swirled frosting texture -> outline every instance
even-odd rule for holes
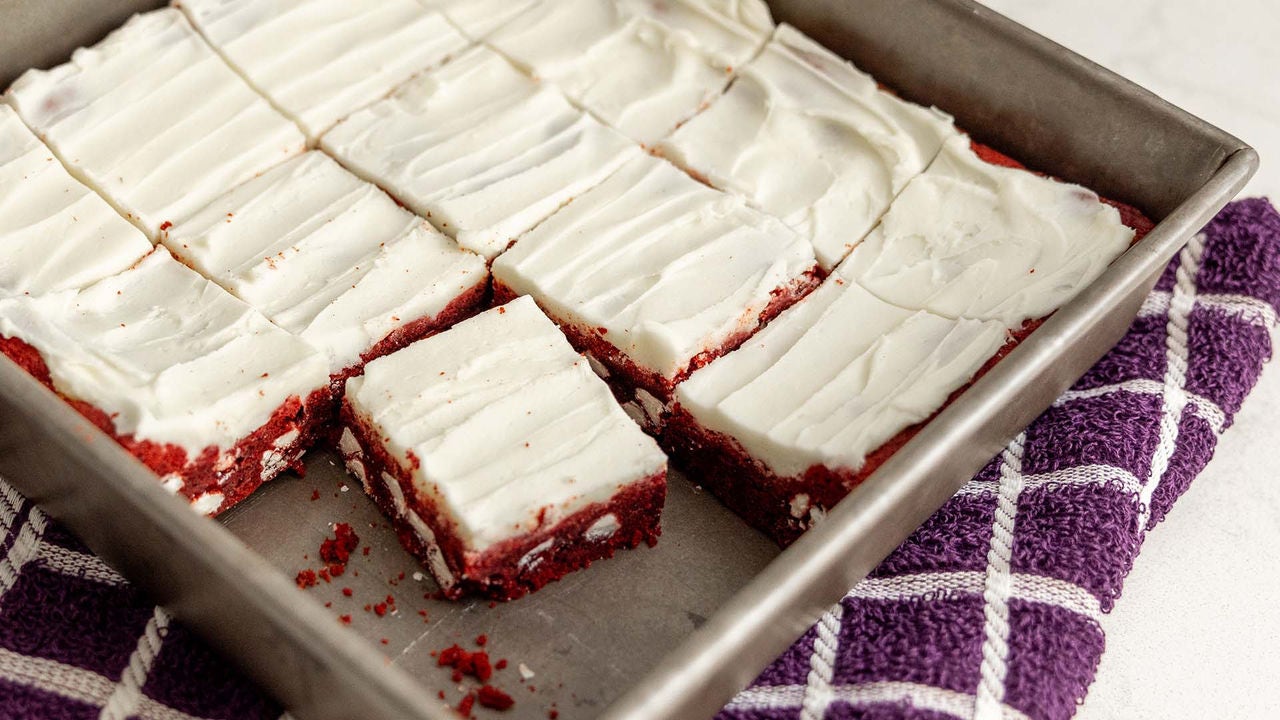
[[[401,83],[464,49],[470,42],[440,14],[428,11],[415,0],[182,0],[178,4],[205,38],[244,76],[277,107],[294,119],[314,142],[339,119],[386,96]]]
[[[0,298],[27,295],[38,295],[83,287],[129,268],[153,249],[148,239],[94,192],[72,177],[50,151],[31,133],[11,107],[0,102]]]
[[[69,290],[33,298],[0,299],[0,335],[21,339],[39,350],[48,367],[55,388],[68,397],[88,402],[110,416],[118,434],[181,447],[193,458],[211,446],[225,451],[268,422],[275,411],[293,396],[303,399],[329,384],[328,364],[312,348],[176,260],[161,246],[132,268],[80,290]]]
[[[223,192],[305,149],[305,139],[297,127],[252,90],[199,36],[179,10],[170,8],[136,16],[97,45],[75,51],[70,62],[47,71],[29,70],[7,92],[23,120],[43,138],[78,178],[90,185],[155,240],[162,224],[185,218]]]
[[[391,97],[345,119],[323,138],[323,147],[359,175],[380,186],[466,248],[492,259],[516,239],[565,203],[597,184],[639,151],[631,142],[570,105],[559,93],[524,76],[500,56],[480,46],[437,69],[412,80]]]
[[[908,427],[929,418],[995,354],[1007,338],[1000,322],[945,318],[925,311],[912,311],[888,304],[837,273],[809,296],[782,315],[741,348],[709,364],[677,388],[677,403],[708,429],[730,436],[780,478],[798,478],[813,466],[856,472],[864,465],[867,455]]]
[[[176,256],[326,354],[334,374],[356,365],[364,354],[393,331],[419,319],[434,317],[461,295],[487,280],[485,260],[461,248],[397,204],[378,188],[354,176],[322,153],[308,152],[227,193],[188,220],[166,231],[164,241]]]
[[[949,317],[997,320],[1012,329],[1052,313],[1091,283],[1131,244],[1135,232],[1123,225],[1118,212],[1085,188],[1040,177],[1024,170],[986,164],[971,149],[967,137],[954,137],[926,173],[912,181],[897,199],[881,223],[852,254],[841,271],[887,302]]]
[[[729,91],[658,146],[662,154],[721,189],[739,194],[761,209],[779,217],[809,239],[825,269],[833,269],[874,226],[910,180],[925,170],[948,138],[957,135],[950,117],[939,111],[907,103],[878,88],[874,80],[790,26],[781,25],[760,56],[741,69]]]
[[[701,185],[667,162],[642,154],[596,188],[579,197],[521,239],[493,264],[496,279],[518,292],[531,294],[558,319],[591,334],[599,333],[641,367],[672,380],[687,369],[695,356],[709,349],[718,349],[734,335],[751,331],[779,288],[786,288],[817,267],[809,245],[783,224],[747,207],[739,199]]]
[[[654,442],[625,415],[607,388],[530,298],[524,297],[459,324],[452,329],[368,364],[365,375],[349,381],[345,397],[362,421],[382,436],[388,450],[408,469],[413,469],[417,493],[432,499],[457,525],[458,533],[470,550],[482,551],[496,543],[551,525],[591,504],[608,500],[626,486],[664,471],[667,460]]]
[[[573,101],[633,139],[648,145],[658,141],[724,89],[732,69],[750,59],[764,43],[773,27],[766,8],[755,2],[721,2],[710,0],[547,0],[536,4],[487,37],[487,42],[534,76],[560,86]]]

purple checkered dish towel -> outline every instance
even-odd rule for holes
[[[1280,215],[1263,199],[1229,205],[1171,265],[1125,339],[1050,409],[720,714],[724,720],[995,717],[1054,719],[1071,717],[1093,678],[1105,643],[1098,618],[1113,607],[1146,532],[1160,521],[1212,456],[1217,436],[1229,425],[1271,354],[1270,330],[1280,307]],[[269,719],[281,711],[40,511],[0,481],[0,718]]]

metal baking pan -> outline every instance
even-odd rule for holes
[[[535,670],[529,693],[508,669],[496,681],[517,696],[513,717],[543,717],[554,702],[563,717],[708,718],[910,533],[1123,335],[1168,259],[1242,187],[1257,167],[1257,155],[1242,142],[969,0],[777,0],[775,16],[806,31],[910,99],[943,107],[980,140],[1040,169],[1135,205],[1160,222],[1156,229],[937,418],[807,535],[783,553],[676,474],[658,547],[627,552],[508,605],[422,600],[431,583],[412,579],[416,568],[367,501],[327,451],[310,455],[306,478],[281,477],[218,522],[203,520],[161,489],[151,473],[16,366],[0,359],[0,474],[71,527],[97,552],[206,638],[304,720],[451,718],[435,691],[460,696],[427,652],[488,633],[491,653]],[[0,82],[6,83],[25,68],[62,62],[76,45],[94,42],[134,11],[159,6],[159,2],[12,0],[0,4]],[[303,593],[291,581],[334,521],[350,521],[374,551],[357,559],[341,582]],[[383,619],[361,611],[362,605],[390,593],[397,597],[399,612]],[[340,612],[356,617],[349,630],[335,619]],[[339,586],[353,587],[355,598],[342,598]]]

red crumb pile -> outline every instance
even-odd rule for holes
[[[441,650],[431,652],[432,656],[436,657],[438,666],[452,668],[452,681],[457,683],[469,676],[480,682],[480,687],[466,691],[465,695],[454,708],[455,712],[463,717],[470,718],[477,703],[481,707],[500,712],[508,710],[515,705],[515,700],[508,693],[488,683],[495,670],[505,669],[509,663],[504,659],[499,659],[496,664],[491,663],[488,653],[484,650],[469,651],[457,644]],[[475,638],[476,645],[482,648],[488,644],[488,637],[482,634]],[[439,695],[443,700],[445,696],[444,691],[440,691]]]
[[[320,579],[330,583],[332,578],[341,576],[345,573],[351,554],[359,546],[359,538],[348,523],[337,523],[334,528],[335,537],[323,540],[319,550],[320,559],[327,564],[319,570],[305,569],[299,572],[295,579],[297,586],[304,589],[317,585]]]

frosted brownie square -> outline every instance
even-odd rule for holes
[[[579,197],[523,237],[493,264],[497,300],[528,293],[563,327],[575,346],[591,354],[623,400],[634,400],[638,418],[650,430],[659,427],[675,386],[693,371],[747,340],[760,326],[818,285],[820,272],[809,244],[779,221],[747,207],[739,198],[708,188],[663,160],[642,154],[598,186]]]
[[[72,177],[50,151],[31,133],[12,108],[0,102],[0,298],[48,293],[81,288],[129,268],[153,250],[151,242],[94,192]]]
[[[134,267],[82,289],[0,300],[0,349],[161,476],[165,487],[189,500],[200,513],[214,514],[228,508],[297,461],[316,436],[318,422],[330,398],[327,365],[318,353],[215,285],[173,259],[164,248],[158,248]]]
[[[790,26],[781,25],[760,56],[739,70],[732,87],[706,110],[681,127],[659,146],[657,151],[714,186],[741,195],[757,207],[782,219],[808,239],[825,269],[834,268],[875,225],[907,183],[926,169],[947,139],[957,135],[950,117],[936,110],[907,103],[878,88],[875,80]]]
[[[625,138],[573,107],[556,91],[527,78],[494,52],[479,46],[439,68],[412,79],[389,98],[347,117],[322,139],[323,148],[360,176],[384,188],[395,198],[467,248],[492,260],[513,241],[579,193],[583,193],[641,151]]]
[[[904,309],[885,302],[837,272],[817,290],[783,314],[743,346],[698,371],[676,389],[676,405],[663,437],[675,460],[746,521],[785,545],[814,524],[908,438],[912,430],[938,412],[953,394],[967,384],[1006,344],[1007,332],[999,322],[946,318],[925,311]]]
[[[313,143],[339,119],[388,95],[401,83],[468,47],[469,41],[439,13],[428,11],[415,0],[181,0],[174,4],[184,10],[195,27],[226,60],[274,105],[298,123]]]
[[[1086,188],[1041,177],[1025,170],[988,163],[975,152],[966,136],[952,138],[926,172],[912,181],[894,202],[880,224],[854,249],[841,271],[883,299],[904,307],[924,309],[942,316],[997,320],[1015,332],[1057,310],[1092,282],[1134,242],[1135,230],[1125,225],[1120,212]]]
[[[488,271],[482,258],[465,250],[398,205],[380,189],[351,174],[322,152],[307,152],[226,193],[199,212],[162,233],[164,243],[178,258],[322,352],[336,384],[358,371],[365,361],[399,348],[473,313],[488,293]]]
[[[767,8],[760,2],[716,3],[694,0],[549,0],[540,2],[488,36],[485,41],[537,78],[555,83],[576,103],[639,143],[652,144],[669,134],[678,124],[695,115],[702,106],[723,91],[734,68],[748,61],[764,44],[773,28]]]
[[[163,224],[179,221],[227,190],[303,150],[306,140],[296,126],[261,98],[197,34],[180,11],[170,8],[136,16],[95,46],[76,50],[70,62],[47,71],[30,70],[8,89],[8,97],[20,115],[78,178],[99,192],[123,214],[156,240]]]
[[[618,406],[607,388],[530,298],[522,298],[467,320],[447,331],[368,364],[365,375],[348,381],[343,409],[341,450],[348,467],[395,523],[404,545],[424,562],[449,598],[473,593],[504,600],[519,597],[619,549],[657,541],[665,492],[666,457]]]

